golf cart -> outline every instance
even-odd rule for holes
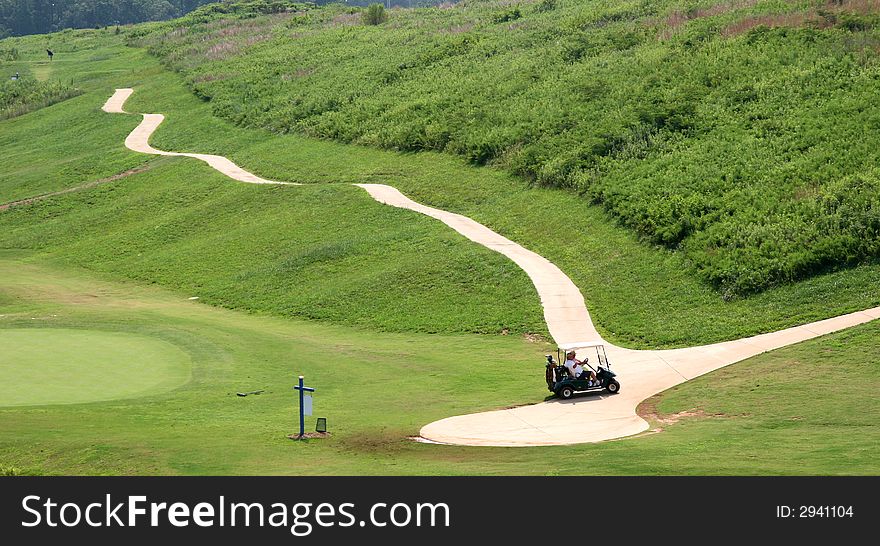
[[[546,355],[546,378],[548,389],[558,396],[566,400],[571,398],[575,393],[605,390],[612,394],[619,393],[620,383],[615,379],[616,374],[610,370],[610,364],[602,342],[579,342],[562,345],[558,347],[555,362],[552,354]],[[587,372],[579,378],[574,378],[564,363],[566,359],[566,353],[574,351],[578,357],[582,359],[582,365]],[[590,363],[590,356],[595,356],[596,369]],[[595,381],[591,380],[589,370],[595,374]]]

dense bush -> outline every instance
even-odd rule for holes
[[[363,14],[363,19],[366,25],[378,25],[386,22],[388,17],[384,7],[382,4],[371,4]]]
[[[513,8],[496,13],[493,17],[493,21],[496,23],[501,23],[513,21],[521,18],[522,14],[518,6]]]
[[[166,63],[184,73],[196,93],[212,103],[215,114],[240,124],[407,151],[436,150],[460,155],[476,163],[493,163],[540,185],[569,188],[606,209],[650,243],[681,251],[701,276],[729,297],[878,259],[877,186],[880,152],[870,144],[873,129],[880,126],[880,88],[877,84],[879,40],[872,1],[794,4],[743,0],[683,2],[679,0],[578,0],[543,2],[527,9],[507,2],[472,0],[454,7],[401,11],[384,31],[352,24],[349,8],[337,6],[244,20],[217,17],[199,24],[170,22],[153,28],[145,41]]]
[[[7,80],[0,82],[0,119],[6,119],[18,116],[40,108],[48,106],[80,94],[78,89],[60,82],[42,82],[29,78],[23,78],[16,80]]]

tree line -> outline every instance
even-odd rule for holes
[[[0,37],[47,33],[69,28],[89,28],[154,20],[162,20],[180,16],[203,4],[207,4],[215,0],[0,0]]]
[[[215,3],[235,3],[230,1],[219,2],[215,0],[0,0],[0,39],[5,37],[49,33],[68,28],[90,28],[137,23],[147,21],[165,20],[181,16],[204,4]],[[381,3],[387,6],[412,7],[436,4],[441,0],[318,0],[311,3],[322,5],[334,1],[346,4],[364,6],[375,3]],[[256,4],[280,5],[293,3],[285,0],[262,0]]]

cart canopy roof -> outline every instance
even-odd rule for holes
[[[585,341],[568,343],[559,345],[559,350],[564,351],[598,347],[604,347],[604,341],[599,340],[597,341]]]

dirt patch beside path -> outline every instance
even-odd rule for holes
[[[730,415],[722,413],[709,413],[702,409],[698,408],[693,408],[676,413],[670,414],[661,414],[657,409],[657,405],[661,399],[661,395],[655,395],[645,400],[637,406],[636,410],[637,414],[651,425],[650,432],[662,432],[664,426],[676,424],[685,419],[692,418],[709,418],[740,417],[748,414],[736,415]]]
[[[112,176],[93,181],[77,186],[58,191],[6,203],[0,205],[0,211],[4,211],[10,208],[19,206],[28,205],[47,198],[74,192],[92,188],[99,185],[115,181],[126,177],[144,172],[153,168],[153,164],[146,164]]]

